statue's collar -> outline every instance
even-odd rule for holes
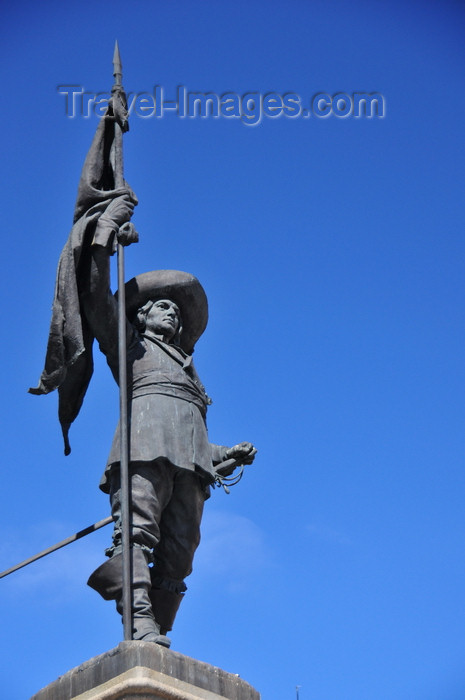
[[[192,356],[188,355],[180,346],[167,343],[163,340],[163,336],[152,334],[151,335],[141,334],[144,338],[158,346],[185,368],[191,365],[192,360]]]

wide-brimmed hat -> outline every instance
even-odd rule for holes
[[[193,350],[196,342],[205,330],[208,319],[208,301],[204,290],[197,278],[191,274],[176,270],[156,270],[138,275],[126,283],[126,314],[129,320],[133,321],[138,310],[150,300],[166,298],[176,303],[180,310],[182,319],[182,333],[180,343],[184,351],[190,354]]]

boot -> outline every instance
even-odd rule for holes
[[[133,600],[132,615],[132,627],[133,639],[154,642],[166,647],[170,647],[170,640],[160,633],[160,628],[155,620],[148,591],[151,586],[150,571],[148,567],[146,558],[142,549],[135,547],[132,550],[132,596]],[[88,581],[88,585],[98,592],[106,600],[115,600],[118,613],[122,614],[122,554],[117,554],[103,564],[93,572]]]
[[[183,593],[177,593],[161,588],[153,588],[149,591],[149,595],[155,619],[160,628],[160,633],[163,635],[172,630],[173,624],[178,610],[184,595]]]

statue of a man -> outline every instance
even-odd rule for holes
[[[170,640],[164,635],[171,627],[186,588],[184,580],[191,572],[193,557],[200,539],[199,530],[204,501],[216,476],[215,465],[233,457],[239,465],[252,463],[256,452],[251,443],[244,442],[230,448],[211,444],[208,439],[205,418],[209,400],[193,366],[192,355],[195,344],[205,329],[208,317],[207,297],[198,280],[186,272],[160,270],[139,275],[126,285],[129,463],[133,600],[133,638],[169,646]],[[59,260],[45,365],[38,386],[29,390],[33,394],[46,394],[58,389],[59,399],[58,412],[64,438],[65,454],[70,454],[69,429],[79,412],[93,371],[92,348],[96,337],[117,382],[119,372],[117,303],[110,290],[109,258],[115,248],[115,236],[122,245],[134,243],[139,237],[130,221],[137,199],[128,184],[120,180],[115,152],[115,120],[123,131],[128,130],[124,91],[115,85],[107,113],[99,124],[81,173],[72,228]],[[109,558],[91,576],[88,583],[106,599],[115,599],[118,611],[122,613],[122,572],[120,462],[119,433],[117,429],[101,484],[102,490],[110,495],[114,527],[113,544],[106,552]]]
[[[127,285],[127,353],[129,412],[129,458],[133,595],[133,638],[170,646],[165,633],[170,630],[186,588],[184,580],[191,572],[193,557],[200,540],[199,528],[205,499],[215,478],[215,464],[234,457],[239,464],[251,464],[256,451],[251,443],[243,442],[231,448],[212,444],[208,440],[205,418],[209,400],[193,365],[192,354],[196,342],[205,328],[208,315],[206,295],[198,280],[188,273],[170,270],[160,270],[139,275]],[[124,246],[136,241],[138,236],[129,221],[136,201],[128,189],[128,194],[115,197],[98,220],[92,242],[81,263],[81,307],[92,333],[96,337],[114,375],[118,377],[118,336],[117,303],[110,289],[109,259],[115,234]],[[110,558],[92,574],[88,583],[106,599],[115,599],[118,611],[122,613],[121,520],[120,504],[119,434],[117,429],[100,487],[109,494],[115,523],[112,546],[105,552]]]

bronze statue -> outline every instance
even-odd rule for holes
[[[128,400],[129,474],[131,513],[130,537],[132,568],[132,638],[170,646],[165,633],[170,630],[186,588],[184,580],[192,571],[192,560],[200,538],[199,529],[204,503],[217,476],[215,466],[228,459],[234,459],[237,465],[252,464],[256,451],[251,443],[243,442],[230,448],[211,444],[208,439],[205,418],[209,399],[193,365],[192,356],[195,344],[205,329],[208,317],[207,297],[198,280],[191,274],[173,270],[158,270],[137,276],[126,285],[126,356]],[[59,389],[59,414],[65,441],[65,454],[69,453],[68,431],[81,406],[92,372],[92,342],[96,338],[114,376],[118,382],[118,304],[110,289],[109,259],[118,244],[126,247],[139,239],[130,221],[137,199],[128,184],[115,176],[115,121],[124,132],[127,127],[122,88],[116,85],[106,118],[101,120],[81,175],[73,228],[60,260],[45,369],[38,387],[32,393],[47,393],[55,388]],[[110,497],[114,525],[113,544],[106,552],[108,559],[90,577],[88,583],[107,600],[115,600],[118,611],[123,613],[120,458],[120,433],[117,429],[100,486]]]

